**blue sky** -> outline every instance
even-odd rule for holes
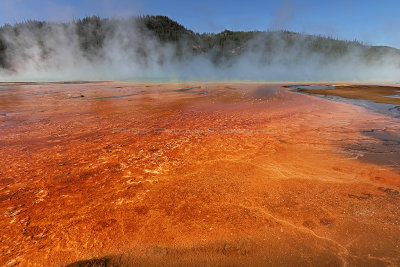
[[[249,0],[245,1],[233,0],[229,1],[225,0],[135,0],[131,1],[127,0],[0,0],[0,24],[19,22],[28,19],[33,19],[57,21],[67,21],[89,15],[98,15],[102,17],[113,17],[146,14],[157,14],[166,15],[197,32],[218,32],[225,29],[238,30],[259,30],[284,29],[306,33],[319,34],[351,40],[356,39],[372,45],[387,45],[400,48],[400,0],[285,0],[281,1],[275,0]]]

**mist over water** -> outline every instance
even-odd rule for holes
[[[52,81],[85,80],[167,81],[172,80],[244,80],[269,81],[397,81],[400,76],[400,51],[394,48],[365,46],[357,42],[347,42],[315,36],[279,31],[272,32],[238,33],[228,31],[218,34],[197,34],[178,26],[164,18],[160,22],[155,18],[140,19],[135,17],[122,19],[100,19],[94,17],[71,23],[53,23],[31,22],[3,26],[0,30],[0,81]],[[164,36],[173,36],[165,40]]]

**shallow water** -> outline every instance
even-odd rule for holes
[[[331,96],[321,95],[319,96],[330,100],[342,102],[357,105],[366,108],[367,110],[371,110],[387,115],[397,118],[400,118],[400,106],[391,104],[379,103],[367,100],[356,99],[352,99],[335,96]]]
[[[304,89],[311,90],[322,90],[331,89],[335,89],[335,86],[325,85],[302,85],[298,86],[297,85],[293,86],[288,86],[286,87],[298,90]]]
[[[396,95],[387,96],[385,97],[396,98],[400,98],[400,94],[396,94]]]
[[[305,92],[300,92],[308,95],[316,96],[334,101],[342,102],[346,103],[360,106],[366,108],[367,110],[371,110],[387,115],[397,118],[400,118],[400,106],[392,104],[378,103],[373,101],[358,99],[353,99],[337,96],[327,95],[309,94]],[[321,89],[334,89],[334,86],[324,85],[317,85],[315,86],[285,86],[295,92],[299,92],[299,90],[306,89],[316,90]],[[399,98],[396,94],[393,96],[389,96],[387,97]]]

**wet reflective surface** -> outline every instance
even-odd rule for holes
[[[0,212],[0,245],[3,256],[0,260],[1,265],[64,265],[92,259],[100,264],[105,262],[125,266],[131,264],[233,264],[239,262],[246,264],[303,264],[358,265],[400,264],[400,197],[399,150],[400,122],[398,118],[375,112],[368,108],[290,91],[279,84],[244,83],[142,84],[105,82],[93,83],[0,84]]]

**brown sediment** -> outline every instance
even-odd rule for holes
[[[369,85],[334,85],[334,89],[311,89],[313,90],[305,89],[299,89],[300,92],[306,92],[304,93],[323,95],[337,96],[352,99],[370,100],[379,103],[384,103],[389,104],[400,105],[400,98],[394,98],[390,96],[399,95],[400,87],[389,86]]]
[[[241,83],[165,84],[88,83],[81,84],[7,84],[14,90],[0,91],[0,122],[0,247],[2,255],[0,265],[72,266],[121,265],[234,265],[278,265],[400,265],[400,259],[400,177],[396,159],[364,160],[365,147],[383,155],[394,153],[390,148],[398,149],[399,119],[368,111],[361,107],[291,92],[275,84]],[[385,149],[380,150],[379,143],[384,143]]]

